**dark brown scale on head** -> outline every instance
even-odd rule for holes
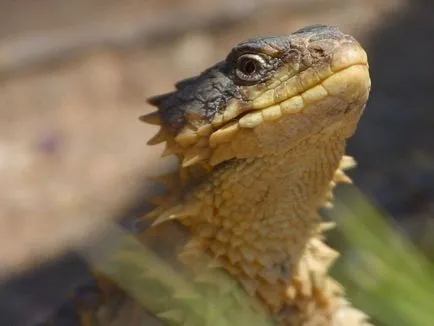
[[[151,98],[148,102],[153,105],[157,106],[161,118],[163,122],[163,126],[167,128],[175,135],[188,123],[190,127],[197,128],[202,125],[209,123],[213,116],[224,109],[230,99],[239,97],[236,86],[231,78],[229,77],[230,73],[227,62],[220,62],[213,67],[205,71],[200,75],[180,82],[176,84],[177,89],[176,91]]]

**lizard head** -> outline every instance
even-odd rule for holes
[[[352,135],[367,101],[370,88],[370,81],[366,53],[355,39],[342,33],[335,27],[317,25],[307,27],[285,36],[255,38],[240,43],[233,48],[224,61],[218,63],[198,76],[177,83],[175,91],[151,98],[148,102],[158,107],[158,111],[142,117],[142,120],[161,125],[161,130],[149,143],[167,142],[167,152],[180,156],[185,167],[199,163],[205,163],[212,166],[234,158],[240,159],[265,155],[289,150],[299,142],[329,132],[338,132],[346,138]]]

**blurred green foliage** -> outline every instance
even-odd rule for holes
[[[90,257],[96,269],[106,275],[147,309],[170,325],[197,326],[229,326],[233,325],[270,326],[274,325],[273,321],[264,314],[258,303],[252,300],[237,283],[236,281],[221,271],[221,267],[206,257],[195,266],[189,266],[182,270],[164,261],[132,236],[127,235],[118,228],[112,228],[110,237],[112,240],[111,247],[106,256],[96,252],[95,257]]]
[[[359,192],[353,188],[346,188],[344,196],[335,203],[335,207],[331,214],[338,224],[338,228],[345,239],[345,249],[342,256],[333,267],[332,273],[345,287],[352,302],[376,321],[378,325],[393,326],[434,326],[434,265],[413,245],[409,239],[394,228],[391,224],[387,214],[377,208]]]

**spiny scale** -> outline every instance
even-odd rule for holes
[[[233,123],[229,123],[221,128],[212,133],[209,139],[209,145],[213,148],[220,144],[229,142],[235,135],[239,130],[239,127],[238,122],[231,122]]]
[[[139,119],[140,120],[146,123],[148,123],[154,125],[160,125],[162,124],[160,116],[158,112],[159,111],[154,111],[154,112],[140,116]]]
[[[147,144],[150,145],[156,145],[160,143],[165,142],[168,138],[167,132],[162,128],[152,137],[152,138],[148,140]]]
[[[357,163],[354,158],[350,156],[344,155],[341,160],[339,168],[343,170],[347,170],[356,167]]]
[[[341,160],[338,168],[335,172],[332,180],[329,185],[329,188],[325,195],[324,201],[321,205],[322,208],[330,209],[334,207],[332,201],[334,197],[333,192],[334,188],[336,187],[337,183],[352,184],[352,180],[344,171],[352,168],[356,166],[356,162],[353,157],[344,155]]]
[[[181,204],[179,204],[171,208],[160,213],[156,220],[154,221],[152,225],[155,226],[169,220],[176,219],[181,219],[186,217],[193,216],[197,215],[199,212],[199,207],[193,204],[187,205]]]
[[[210,150],[206,148],[190,148],[192,149],[186,151],[182,162],[182,167],[188,167],[194,165],[195,165],[210,157]]]

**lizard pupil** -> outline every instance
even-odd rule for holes
[[[257,69],[256,64],[252,59],[245,59],[242,63],[242,70],[245,74],[249,75],[255,73],[256,69]]]
[[[258,81],[262,78],[263,72],[265,65],[265,61],[261,56],[254,54],[246,54],[241,56],[237,59],[236,66],[236,74],[240,81],[247,83],[253,83]]]

